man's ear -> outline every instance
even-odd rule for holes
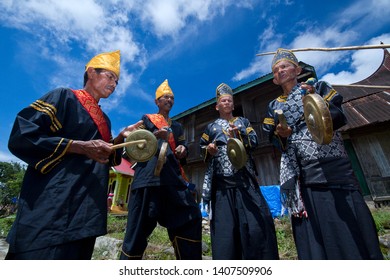
[[[275,85],[279,85],[279,84],[274,77],[273,82]]]
[[[219,110],[218,105],[216,105],[215,108],[217,111]]]
[[[97,74],[96,70],[94,68],[90,67],[87,69],[87,71],[88,79],[92,78],[94,74]]]
[[[298,76],[302,71],[302,67],[298,66],[296,68],[296,75]]]

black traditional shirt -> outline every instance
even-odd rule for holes
[[[213,181],[214,180],[224,181],[224,186],[235,185],[231,179],[235,177],[238,172],[242,172],[242,170],[236,170],[228,158],[227,149],[227,142],[230,137],[228,133],[229,123],[233,124],[239,129],[238,135],[235,137],[243,143],[247,154],[247,161],[243,169],[246,169],[253,178],[256,178],[256,171],[250,151],[256,148],[258,144],[258,138],[248,119],[241,117],[236,117],[229,121],[219,118],[212,123],[208,124],[200,140],[201,155],[208,164],[205,175],[202,194],[203,200],[207,203],[210,199],[212,188],[214,186]],[[217,154],[212,157],[207,153],[206,148],[211,143],[215,143],[218,148]]]
[[[106,234],[107,206],[107,190],[109,174],[109,165],[99,163],[82,155],[66,153],[72,140],[80,140],[84,141],[102,138],[95,123],[86,108],[82,106],[72,90],[65,88],[58,88],[48,93],[18,113],[10,137],[8,145],[12,153],[28,164],[21,191],[16,219],[7,238],[10,245],[10,252],[14,253],[43,248],[89,237],[102,235]],[[110,160],[111,165],[120,164],[121,154],[118,150]],[[109,118],[103,113],[102,115],[108,125],[108,131],[112,131]],[[96,109],[97,103],[93,105]]]
[[[167,148],[166,161],[161,169],[160,176],[155,176],[154,172],[157,165],[158,158],[162,144],[166,140],[158,139],[158,149],[154,157],[152,157],[148,162],[138,162],[134,168],[135,171],[134,180],[131,186],[132,190],[140,188],[156,186],[162,186],[166,185],[173,186],[182,186],[187,187],[187,183],[183,177],[181,172],[180,165],[186,165],[186,160],[184,159],[180,160],[176,158],[175,154],[170,145]],[[169,132],[173,135],[176,146],[182,145],[185,146],[188,152],[187,144],[182,126],[179,122],[172,120],[169,126]],[[146,129],[152,132],[152,133],[159,130],[157,126],[149,119],[147,115],[142,115],[143,124],[138,128]]]
[[[315,86],[315,93],[322,97],[329,109],[331,116],[334,130],[332,140],[329,144],[323,145],[318,144],[314,141],[305,121],[303,110],[302,95],[299,83],[294,87],[286,98],[280,97],[270,103],[267,114],[263,124],[263,130],[269,134],[270,141],[278,148],[282,151],[280,179],[282,197],[285,207],[294,214],[304,211],[300,201],[299,188],[303,186],[317,186],[321,185],[326,187],[351,188],[356,189],[356,180],[346,151],[343,144],[343,139],[337,129],[346,124],[346,120],[341,106],[342,102],[342,96],[327,83],[323,81],[319,81]],[[292,133],[288,139],[281,138],[274,133],[278,120],[277,116],[275,112],[276,108],[284,111],[288,125],[292,128]]]

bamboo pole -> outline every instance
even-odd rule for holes
[[[310,51],[336,51],[353,50],[372,49],[381,49],[390,48],[390,44],[382,44],[378,45],[356,46],[341,47],[329,48],[308,48],[294,49],[290,49],[291,52]],[[274,54],[277,52],[275,51],[273,52],[268,52],[257,54],[255,55],[257,56],[261,56]]]
[[[390,85],[362,85],[356,84],[346,85],[336,84],[332,84],[333,87],[349,87],[366,88],[374,88],[383,89],[390,88]]]

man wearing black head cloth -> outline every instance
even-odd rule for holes
[[[375,225],[370,212],[360,192],[359,186],[354,174],[340,134],[336,130],[347,122],[342,110],[342,96],[338,93],[326,82],[320,81],[312,85],[307,83],[298,83],[297,76],[302,72],[297,59],[291,51],[279,48],[272,61],[272,69],[274,76],[274,83],[281,86],[283,95],[270,102],[267,115],[263,124],[263,129],[268,133],[270,141],[282,151],[280,178],[281,184],[281,195],[283,206],[290,211],[294,237],[299,259],[383,259],[379,246]],[[329,109],[335,131],[329,144],[319,144],[314,141],[304,118],[302,97],[307,93],[316,93],[321,96]],[[287,126],[283,126],[278,122],[277,109],[281,109],[285,114]]]
[[[202,198],[205,204],[211,204],[211,211],[210,215],[211,229],[212,255],[213,259],[278,259],[278,250],[274,224],[270,211],[257,183],[256,172],[251,152],[258,144],[258,138],[248,119],[241,117],[233,117],[233,90],[226,84],[222,84],[217,87],[217,101],[216,110],[221,114],[219,118],[207,126],[200,140],[201,153],[208,164],[204,180]],[[234,167],[228,158],[227,149],[227,143],[229,138],[234,138],[244,145],[247,160],[242,168]]]

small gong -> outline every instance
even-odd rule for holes
[[[319,94],[313,93],[305,95],[303,99],[304,113],[305,120],[308,128],[312,136],[314,141],[318,144],[323,145],[329,144],[331,142],[333,135],[333,125],[331,115],[329,110],[325,102]]]
[[[137,129],[129,134],[125,142],[132,142],[140,140],[146,140],[146,142],[133,145],[129,145],[125,147],[126,152],[129,157],[130,158],[138,162],[145,162],[149,160],[154,156],[157,151],[158,146],[157,139],[153,133],[147,130],[143,129]]]
[[[228,157],[232,164],[236,169],[240,169],[244,166],[245,166],[247,160],[247,156],[245,148],[242,142],[239,140],[235,138],[229,138],[227,144],[227,151]]]
[[[168,143],[167,142],[163,142],[161,147],[157,162],[154,172],[155,177],[156,176],[160,176],[161,171],[166,161],[166,156],[168,147]]]

